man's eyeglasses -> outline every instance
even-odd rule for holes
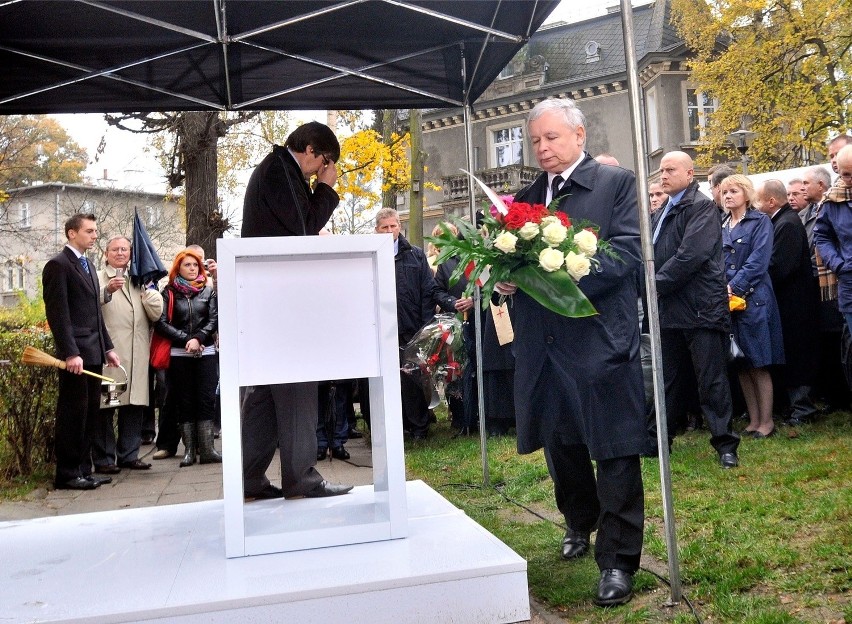
[[[330,159],[324,154],[320,154],[320,156],[322,159],[324,166],[326,166],[327,167],[330,163]]]

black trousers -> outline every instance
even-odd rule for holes
[[[214,420],[215,393],[218,382],[217,356],[213,355],[199,357],[172,357],[167,374],[168,392],[166,400],[166,410],[175,417],[178,424],[210,421]]]
[[[671,445],[678,423],[685,418],[688,404],[690,369],[694,370],[702,416],[711,433],[711,444],[719,454],[737,451],[740,437],[732,431],[732,410],[731,391],[727,376],[728,337],[724,332],[710,329],[661,329],[661,341],[669,444]],[[652,435],[656,437],[656,422],[650,424]]]
[[[595,546],[595,558],[600,570],[614,568],[633,573],[639,568],[643,541],[644,507],[644,495],[639,455],[597,461],[597,479],[586,445],[565,445],[555,438],[545,447],[545,455],[554,486],[556,502],[569,527],[576,531],[591,532],[597,526]]]
[[[322,483],[323,479],[315,467],[318,443],[316,432],[318,405],[318,384],[314,382],[295,383],[245,387],[241,389],[241,414],[244,491],[248,494],[260,492],[270,483],[266,473],[277,449],[279,453],[281,468],[281,488],[285,496],[303,495]]]
[[[65,482],[81,476],[92,474],[91,445],[100,416],[100,393],[101,379],[82,374],[78,375],[61,370],[59,374],[59,380],[55,430],[56,482]],[[85,365],[84,369],[100,374],[103,366],[93,366]]]

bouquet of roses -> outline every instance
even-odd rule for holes
[[[555,209],[555,202],[549,206],[514,202],[511,196],[501,198],[483,183],[474,177],[494,204],[485,214],[481,229],[477,229],[468,222],[453,217],[453,222],[459,229],[459,238],[444,227],[442,234],[428,239],[439,249],[437,264],[457,255],[460,261],[450,280],[455,283],[463,273],[469,280],[465,295],[469,296],[476,284],[482,288],[483,307],[487,306],[497,282],[513,282],[523,291],[548,309],[568,317],[583,317],[597,314],[595,308],[578,287],[579,280],[601,266],[595,255],[603,252],[617,258],[608,243],[598,239],[596,225],[587,222],[573,223],[567,214]]]
[[[461,378],[466,359],[466,353],[462,345],[462,322],[452,314],[436,314],[433,321],[425,325],[405,347],[401,370],[410,375],[418,382],[431,409],[440,402],[439,392],[445,385]]]

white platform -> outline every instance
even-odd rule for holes
[[[530,616],[525,560],[420,481],[406,483],[409,534],[403,539],[231,559],[225,557],[222,500],[0,523],[0,622],[181,622],[202,623],[263,622],[404,624],[456,622],[466,624],[526,621]],[[282,501],[265,501],[251,504],[251,514],[281,514]],[[336,503],[334,499],[307,499],[286,502],[317,510]],[[355,497],[373,491],[370,485],[355,489]]]

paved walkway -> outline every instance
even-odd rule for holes
[[[178,465],[182,455],[155,461],[151,459],[156,447],[142,446],[141,459],[153,465],[150,470],[124,470],[113,476],[113,482],[90,491],[36,489],[22,501],[0,501],[0,521],[28,519],[50,516],[204,501],[223,498],[222,464],[198,464],[182,468]],[[329,482],[356,485],[367,485],[373,482],[371,450],[364,438],[349,441],[346,447],[351,455],[349,460],[318,461],[318,469]],[[268,471],[272,482],[280,485],[278,455]],[[221,448],[220,442],[216,441],[217,449]]]

